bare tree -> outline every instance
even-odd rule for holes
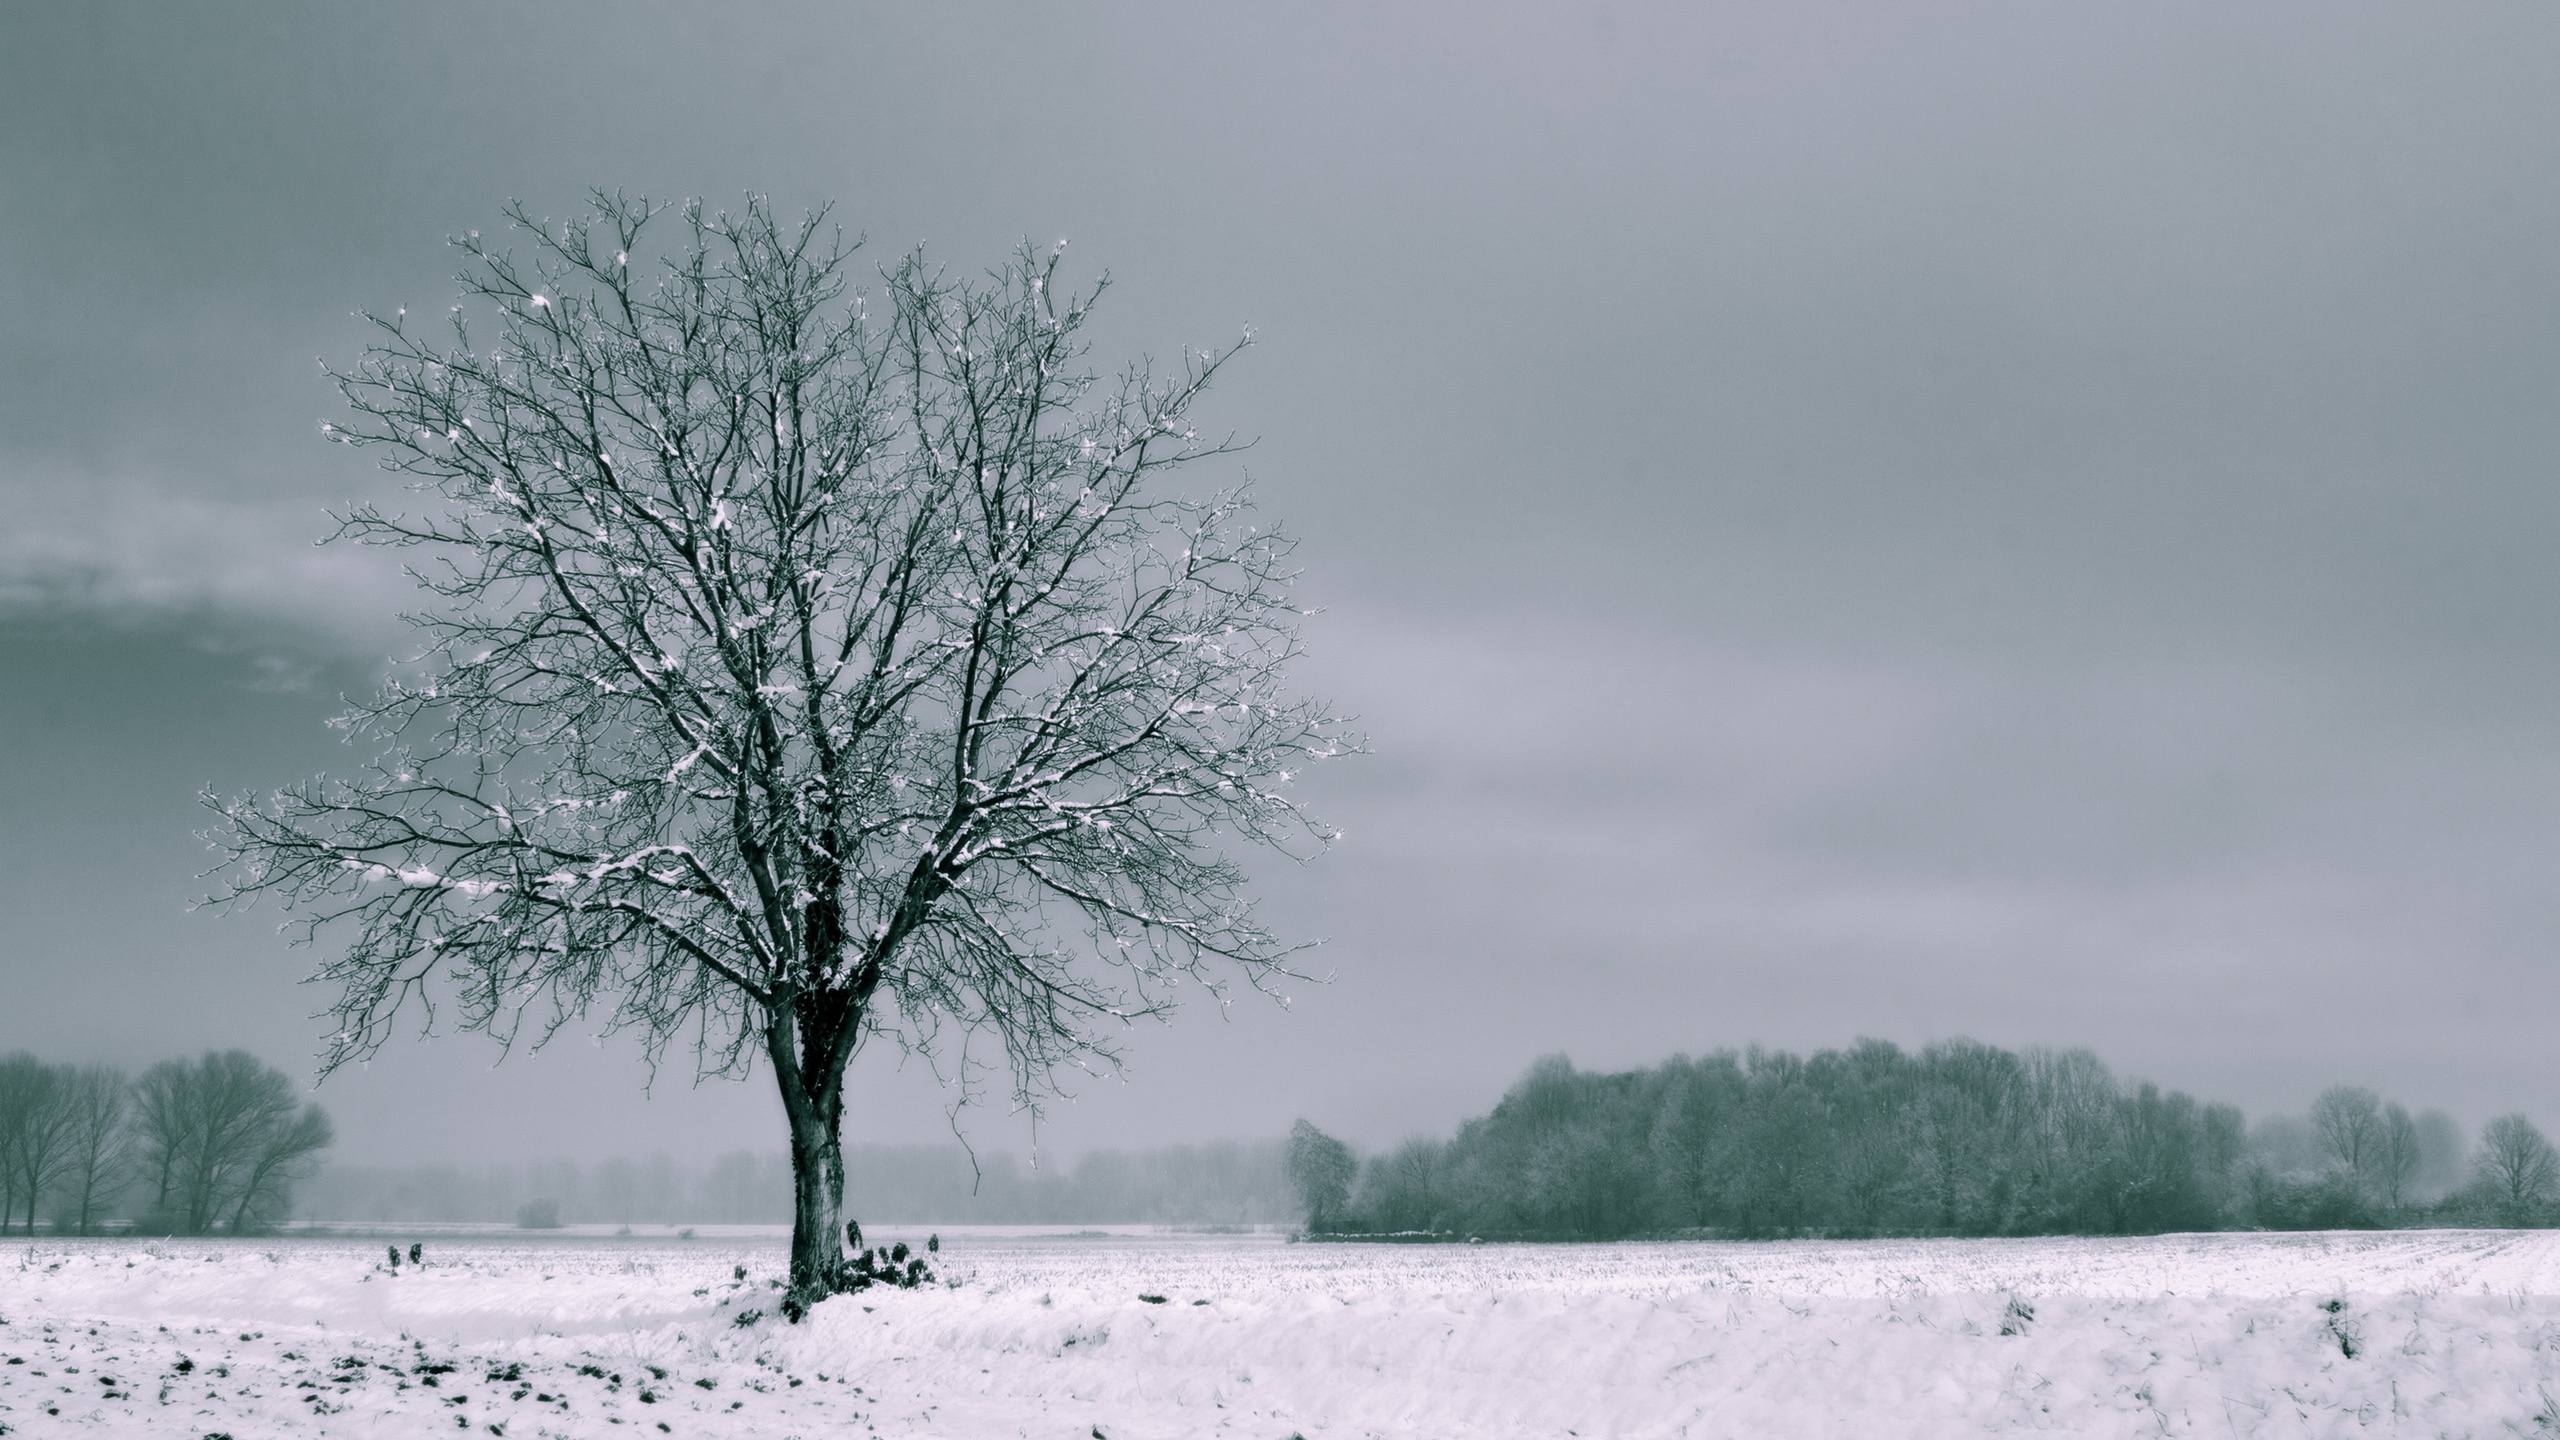
[[[1387,1153],[1371,1157],[1359,1172],[1356,1210],[1373,1230],[1390,1233],[1425,1231],[1436,1226],[1446,1205],[1443,1197],[1445,1148],[1438,1140],[1414,1136]]]
[[[31,1055],[20,1053],[0,1061],[0,1183],[0,1231],[23,1201],[24,1231],[33,1234],[38,1207],[62,1180],[73,1152],[69,1143],[73,1127],[68,1070],[44,1064]]]
[[[2109,1158],[2121,1148],[2121,1087],[2105,1063],[2085,1047],[2061,1051],[2034,1046],[2019,1055],[2022,1182],[2026,1201],[2055,1223],[2084,1226],[2095,1224],[2090,1211],[2110,1189]]]
[[[90,1065],[74,1071],[70,1080],[68,1106],[71,1116],[67,1185],[72,1191],[72,1216],[81,1234],[90,1234],[101,1207],[111,1201],[125,1183],[130,1134],[127,1124],[129,1083],[124,1072],[108,1065]]]
[[[2368,1179],[2376,1147],[2382,1138],[2383,1122],[2380,1098],[2368,1088],[2349,1086],[2331,1086],[2316,1097],[2311,1108],[2311,1120],[2330,1159],[2350,1177],[2360,1183]]]
[[[368,770],[221,807],[226,901],[278,896],[333,939],[317,976],[339,992],[328,1067],[373,1052],[412,1003],[513,1044],[594,1013],[643,1036],[653,1066],[681,1038],[700,1077],[770,1064],[790,1127],[796,1197],[788,1313],[842,1286],[843,1075],[872,1037],[924,1053],[968,1096],[984,1063],[970,1039],[992,1034],[1023,1104],[1113,1052],[1115,1033],[1199,983],[1224,1002],[1228,973],[1270,986],[1296,954],[1256,918],[1230,842],[1312,851],[1328,838],[1288,788],[1310,761],[1356,748],[1326,709],[1283,688],[1298,647],[1288,540],[1256,521],[1245,488],[1207,489],[1176,473],[1239,448],[1195,429],[1192,407],[1242,343],[1104,377],[1089,366],[1085,329],[1102,286],[1062,287],[1059,252],[1025,249],[989,276],[958,280],[913,255],[887,272],[878,304],[852,287],[851,251],[820,214],[786,223],[759,199],[733,217],[684,206],[653,275],[643,253],[664,231],[648,205],[605,195],[565,227],[508,212],[533,254],[523,262],[471,235],[449,340],[430,341],[402,315],[374,316],[376,343],[338,382],[352,415],[329,439],[374,451],[422,497],[414,514],[366,504],[341,517],[343,537],[416,551],[425,655],[343,724],[383,750]]]
[[[2510,1220],[2521,1222],[2531,1219],[2549,1201],[2560,1180],[2560,1158],[2541,1131],[2525,1116],[2517,1112],[2492,1119],[2481,1133],[2475,1163],[2479,1178]]]
[[[13,1217],[20,1187],[18,1154],[21,1135],[29,1124],[39,1100],[41,1065],[32,1055],[21,1053],[0,1058],[0,1234],[5,1234]]]
[[[136,1089],[137,1132],[155,1187],[154,1222],[183,1233],[202,1234],[224,1225],[236,1233],[259,1228],[282,1215],[292,1182],[308,1175],[312,1159],[333,1140],[333,1127],[321,1107],[300,1099],[290,1076],[236,1049],[153,1066]]]
[[[1307,1228],[1312,1233],[1330,1229],[1345,1209],[1358,1168],[1356,1158],[1347,1146],[1301,1117],[1292,1127],[1286,1154],[1286,1172],[1307,1211]]]
[[[235,1234],[266,1228],[282,1218],[289,1207],[292,1183],[309,1177],[319,1154],[334,1142],[334,1127],[324,1109],[308,1102],[294,1110],[288,1097],[284,1105],[271,1108],[243,1148],[226,1225]]]
[[[191,1101],[193,1090],[189,1061],[171,1060],[152,1065],[134,1086],[133,1103],[138,1172],[148,1176],[152,1189],[151,1216],[164,1220],[172,1216],[179,1173],[195,1140],[202,1113]]]
[[[2388,1211],[2395,1214],[2405,1207],[2422,1157],[2419,1129],[2407,1110],[2395,1101],[2384,1109],[2371,1151],[2369,1167],[2376,1194]]]
[[[234,1179],[260,1128],[269,1122],[278,1102],[289,1103],[289,1090],[260,1083],[263,1067],[242,1052],[204,1055],[187,1073],[184,1104],[194,1112],[194,1140],[183,1157],[179,1179],[184,1231],[200,1235],[212,1228],[230,1198]]]
[[[1665,1064],[1665,1091],[1649,1135],[1662,1193],[1672,1203],[1674,1224],[1701,1228],[1709,1223],[1725,1189],[1725,1169],[1732,1149],[1731,1130],[1743,1099],[1744,1081],[1733,1055],[1720,1053],[1696,1061],[1680,1056]]]

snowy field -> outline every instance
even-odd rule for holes
[[[1725,1436],[2560,1434],[2560,1234],[2473,1232],[2174,1237],[2131,1240],[1427,1247],[1285,1245],[1269,1237],[945,1231],[945,1288],[832,1300],[796,1329],[770,1316],[782,1252],[772,1238],[428,1237],[427,1266],[385,1274],[381,1242],[300,1238],[269,1242],[0,1242],[0,1432],[16,1435],[617,1435],[982,1437]]]

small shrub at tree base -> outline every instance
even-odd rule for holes
[[[936,1278],[923,1255],[911,1255],[903,1241],[893,1246],[876,1247],[853,1254],[834,1278],[828,1294],[857,1294],[879,1287],[915,1290],[933,1282]],[[814,1303],[796,1290],[786,1294],[781,1305],[786,1318],[797,1323]]]

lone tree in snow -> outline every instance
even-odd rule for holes
[[[652,1066],[681,1041],[701,1077],[769,1065],[787,1112],[796,1194],[789,1311],[844,1286],[841,1130],[847,1062],[875,1037],[925,1056],[968,1097],[992,1038],[1023,1104],[1113,1055],[1116,1031],[1167,1011],[1186,981],[1225,1001],[1232,978],[1269,988],[1298,953],[1258,921],[1230,848],[1241,841],[1309,854],[1330,839],[1288,788],[1310,762],[1358,747],[1325,707],[1284,687],[1298,645],[1289,540],[1256,520],[1246,488],[1194,482],[1195,467],[1240,448],[1195,429],[1192,407],[1244,342],[1104,375],[1088,364],[1087,324],[1104,285],[1062,287],[1059,252],[1026,248],[992,273],[958,278],[911,254],[867,297],[825,212],[788,222],[760,199],[733,216],[602,196],[565,227],[508,210],[524,259],[471,235],[448,337],[378,314],[372,348],[337,380],[352,416],[323,430],[410,481],[412,509],[363,504],[339,516],[344,538],[413,550],[425,654],[340,723],[381,750],[368,768],[221,807],[222,902],[277,896],[298,911],[301,939],[331,938],[315,978],[338,989],[328,1067],[374,1052],[410,1005],[516,1044],[592,1014],[643,1037]]]

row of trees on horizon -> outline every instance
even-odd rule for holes
[[[2560,1154],[2525,1115],[2499,1116],[2473,1140],[2443,1111],[2414,1112],[2363,1087],[2331,1086],[2306,1113],[2247,1121],[2239,1109],[2118,1077],[2087,1050],[2009,1050],[1958,1039],[1911,1051],[1870,1039],[1808,1056],[1751,1047],[1616,1073],[1580,1071],[1560,1055],[1535,1062],[1489,1111],[1445,1138],[1415,1138],[1364,1157],[1303,1120],[1289,1139],[1093,1152],[1048,1167],[950,1145],[850,1147],[847,1213],[878,1221],[1011,1224],[1305,1224],[1315,1232],[1608,1239],[1639,1235],[2011,1235],[2560,1222]],[[252,1233],[294,1216],[322,1221],[660,1224],[789,1222],[793,1197],[788,1159],[739,1149],[709,1159],[321,1167],[332,1125],[286,1074],[241,1051],[161,1062],[134,1079],[109,1066],[49,1065],[26,1053],[0,1058],[0,1231]]]
[[[13,1223],[30,1235],[41,1219],[59,1233],[91,1234],[109,1228],[159,1234],[251,1233],[268,1228],[288,1214],[294,1185],[307,1177],[335,1136],[329,1117],[319,1105],[304,1100],[291,1077],[241,1050],[159,1062],[136,1078],[111,1065],[50,1064],[23,1052],[0,1058],[0,1233]]]
[[[1313,1232],[1611,1238],[1660,1233],[1784,1236],[2123,1234],[2243,1228],[2317,1229],[2417,1223],[2551,1224],[2560,1187],[2560,1157],[2524,1115],[2494,1119],[2473,1148],[2448,1114],[2410,1111],[2362,1087],[2330,1087],[2304,1116],[2271,1116],[2250,1127],[2239,1109],[2117,1077],[2088,1050],[2002,1049],[1961,1039],[1910,1052],[1878,1039],[1806,1056],[1754,1047],[1614,1074],[1579,1071],[1561,1056],[1539,1060],[1491,1109],[1446,1139],[1418,1138],[1364,1158],[1302,1119],[1292,1136],[1287,1164]]]

